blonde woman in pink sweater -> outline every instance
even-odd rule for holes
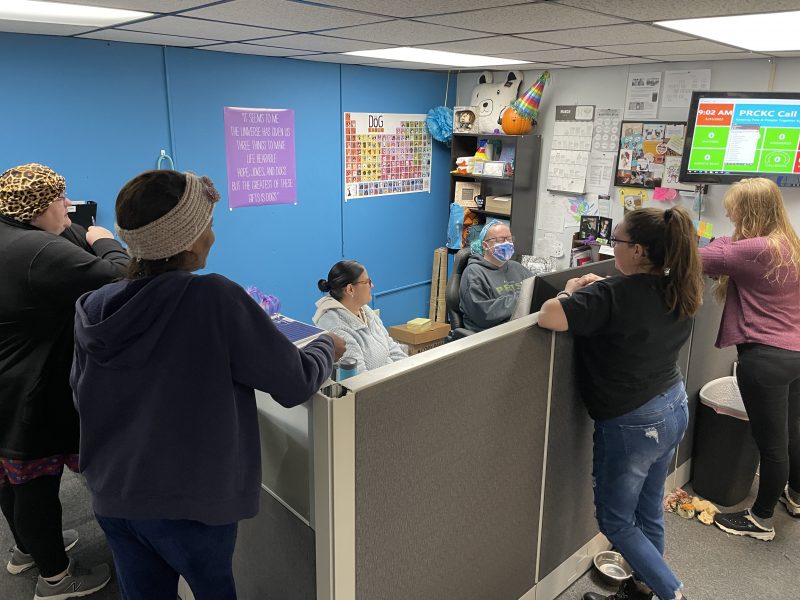
[[[716,514],[716,526],[729,533],[767,541],[774,538],[773,511],[779,499],[791,515],[800,518],[800,239],[790,223],[780,191],[773,181],[761,178],[743,180],[731,186],[723,201],[727,214],[735,228],[732,236],[717,238],[700,251],[705,274],[720,278],[715,294],[725,304],[716,345],[721,348],[736,344],[738,352],[737,380],[760,454],[760,476],[758,494],[752,508],[740,512]]]

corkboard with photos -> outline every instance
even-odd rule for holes
[[[621,125],[620,140],[615,181],[616,186],[652,188],[663,187],[684,187],[679,184],[678,178],[683,151],[686,122],[664,121],[637,122],[623,121]]]

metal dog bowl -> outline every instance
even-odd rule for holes
[[[623,558],[621,554],[615,551],[608,550],[597,553],[594,557],[593,562],[595,567],[605,580],[611,583],[619,583],[628,579],[632,576],[632,569],[625,559]]]

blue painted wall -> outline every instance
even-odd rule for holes
[[[295,111],[298,204],[228,210],[224,196],[215,214],[216,243],[209,259],[208,270],[221,273],[245,286],[254,285],[281,298],[285,314],[309,320],[319,293],[315,284],[342,257],[363,261],[376,284],[374,305],[389,325],[427,314],[432,251],[444,243],[449,189],[449,149],[434,141],[432,192],[342,202],[342,112],[422,113],[444,102],[447,74],[361,67],[184,49],[43,36],[0,34],[0,68],[4,74],[0,105],[4,120],[0,150],[0,169],[31,161],[46,163],[67,177],[69,197],[98,201],[98,224],[112,228],[115,194],[126,181],[139,172],[154,167],[161,148],[176,160],[176,168],[209,175],[225,189],[226,169],[222,119],[224,106],[291,108]],[[449,98],[454,98],[455,80],[451,82]]]

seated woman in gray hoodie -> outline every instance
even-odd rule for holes
[[[356,360],[358,373],[392,363],[407,357],[400,345],[392,339],[378,316],[368,305],[372,298],[371,291],[373,284],[364,266],[354,260],[336,262],[329,272],[327,279],[318,280],[318,289],[329,294],[316,302],[317,310],[313,318],[314,323],[321,328],[334,332],[343,338],[346,344],[346,351],[342,358],[352,358]]]
[[[505,223],[491,219],[483,228],[479,237],[473,244],[472,253],[463,272],[459,288],[460,306],[465,328],[474,331],[481,331],[508,321],[515,308],[523,280],[533,276],[531,272],[516,261],[510,260],[515,251],[510,228]]]

